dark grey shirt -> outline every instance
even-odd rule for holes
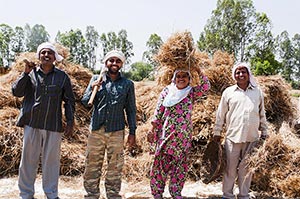
[[[129,133],[135,135],[136,125],[136,107],[135,96],[134,83],[126,78],[120,75],[115,81],[112,81],[110,77],[106,75],[106,81],[103,82],[101,89],[97,93],[93,103],[94,108],[92,116],[91,127],[92,130],[97,130],[104,126],[106,132],[111,132],[125,129],[125,112],[129,128]],[[98,75],[94,75],[91,79],[82,99],[82,103],[87,107],[92,91],[92,83],[98,79]]]
[[[24,97],[20,115],[17,122],[17,126],[23,127],[24,125],[28,125],[34,128],[43,129],[58,132],[63,132],[62,123],[62,102],[64,102],[65,115],[67,123],[67,125],[73,125],[74,120],[75,100],[70,79],[66,73],[58,68],[54,67],[52,71],[47,74],[44,74],[40,67],[36,67],[28,74],[24,73],[12,84],[12,92],[14,96],[20,97]]]

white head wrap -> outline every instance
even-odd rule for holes
[[[120,51],[116,50],[111,50],[113,51],[109,51],[105,56],[103,60],[104,64],[109,58],[115,57],[119,58],[122,62],[124,64],[126,59],[125,55]]]
[[[178,103],[186,97],[189,93],[192,87],[188,85],[188,86],[183,89],[178,89],[175,83],[176,74],[179,72],[185,72],[189,74],[189,82],[191,82],[191,75],[189,71],[184,69],[177,69],[174,73],[173,75],[171,84],[167,86],[168,90],[168,93],[163,102],[163,106],[168,107],[174,106],[174,105]]]
[[[257,84],[251,71],[249,64],[244,62],[239,62],[241,63],[237,63],[236,66],[235,64],[232,70],[232,77],[235,81],[235,72],[238,67],[245,67],[247,70],[249,74],[249,80],[251,85],[255,87],[256,85],[257,87]]]
[[[52,50],[55,54],[56,61],[60,62],[61,60],[62,62],[63,58],[61,55],[59,55],[55,47],[52,43],[48,42],[43,42],[45,43],[40,44],[37,49],[37,53],[36,54],[37,58],[39,58],[39,55],[41,50],[46,48]]]

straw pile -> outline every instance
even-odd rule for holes
[[[267,120],[273,124],[274,124],[278,131],[284,121],[289,121],[294,120],[292,119],[296,117],[296,107],[292,105],[291,97],[289,91],[290,89],[291,91],[291,87],[289,84],[285,83],[284,79],[280,76],[269,76],[267,77],[261,76],[256,78],[260,86],[264,92],[265,98],[265,104]]]
[[[261,192],[265,192],[273,195],[274,196],[296,198],[300,197],[300,178],[299,174],[300,158],[300,140],[293,134],[286,127],[281,130],[279,134],[276,134],[275,131],[270,134],[270,138],[249,157],[248,161],[251,168],[254,173],[255,171],[253,182],[252,189]]]
[[[210,81],[211,85],[211,87],[210,92],[217,95],[221,95],[224,90],[229,86],[234,84],[234,81],[231,75],[231,69],[234,64],[234,60],[233,56],[228,54],[221,51],[216,51],[214,54],[212,62],[212,67],[209,68],[209,70],[206,70],[205,73],[208,77]]]
[[[200,169],[201,180],[206,184],[207,184],[215,180],[221,176],[226,166],[226,159],[224,147],[221,143],[217,143],[213,141],[211,141],[207,144],[206,148],[203,152],[203,157],[201,161],[205,162]]]
[[[162,88],[161,86],[157,86],[156,82],[152,81],[144,81],[140,82],[136,82],[135,85],[136,100],[137,108],[137,117],[138,125],[140,125],[147,122],[152,115],[154,110],[156,106],[158,95]]]

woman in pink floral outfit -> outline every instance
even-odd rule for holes
[[[191,78],[190,72],[184,69],[177,69],[174,73],[171,84],[164,88],[160,95],[152,122],[152,128],[147,137],[149,142],[156,143],[155,156],[150,173],[150,180],[151,192],[155,199],[159,199],[162,198],[167,178],[170,176],[169,191],[172,197],[178,199],[182,199],[181,192],[185,182],[189,164],[189,152],[191,147],[192,135],[192,115],[193,103],[200,99],[209,89],[210,85],[206,76],[201,76],[200,79],[199,85],[192,87],[190,86]]]

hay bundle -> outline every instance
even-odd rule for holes
[[[194,134],[193,132],[194,139],[200,140],[198,139],[206,140],[207,142],[212,135],[213,126],[215,123],[215,116],[218,105],[218,103],[220,100],[220,96],[211,94],[209,94],[205,100],[202,100],[194,105],[193,110],[192,120],[193,124],[193,128]]]
[[[6,106],[1,109],[0,110],[0,124],[5,127],[7,128],[7,130],[0,132],[2,135],[3,133],[4,132],[9,132],[10,128],[14,126],[14,119],[19,115],[19,111],[18,109],[13,107]]]
[[[22,140],[22,130],[14,125],[14,121],[18,114],[19,114],[19,110],[15,108],[11,107],[3,107],[0,111],[0,169],[1,167],[0,173],[0,177],[13,175],[17,174],[18,170],[18,168],[21,156]]]
[[[154,110],[156,106],[157,100],[159,93],[162,89],[162,88],[157,86],[155,82],[151,81],[147,81],[149,82],[135,82],[136,101],[137,109],[137,117],[138,125],[142,125],[142,124],[147,122],[154,112]]]
[[[70,52],[69,49],[57,43],[54,44],[54,45],[59,54],[64,58],[63,62],[67,62],[66,61],[69,57],[70,56]]]
[[[206,67],[210,65],[210,62],[207,53],[200,53],[196,48],[194,44],[192,36],[190,32],[184,31],[186,32],[178,32],[172,35],[161,47],[158,53],[155,57],[155,59],[159,64],[157,77],[157,81],[159,85],[165,86],[171,83],[171,81],[174,71],[179,68],[191,71],[192,80],[191,85],[197,85],[199,81],[199,78],[202,74],[200,67]]]
[[[159,62],[162,66],[168,66],[176,68],[189,68],[189,63],[192,62],[196,62],[195,57],[192,56],[192,54],[195,50],[193,40],[191,33],[186,31],[181,33],[176,33],[169,38],[166,43],[163,44],[155,58],[155,60]]]
[[[266,192],[275,196],[283,197],[282,196],[295,198],[296,197],[300,197],[299,168],[300,152],[300,140],[285,127],[285,130],[280,132],[280,135],[274,131],[271,133],[269,139],[249,157],[248,162],[254,173],[252,189],[262,192]]]
[[[213,141],[212,141],[207,144],[205,149],[203,153],[202,159],[201,161],[206,163],[200,168],[200,170],[201,180],[206,184],[207,184],[213,181],[222,175],[222,173],[225,168],[226,163],[225,158],[225,153],[224,146],[219,143],[217,143]]]
[[[130,153],[126,153],[125,160],[125,164],[123,170],[123,175],[126,180],[133,181],[140,181],[148,177],[149,175],[150,168],[153,158],[153,156],[149,153],[151,149],[150,143],[146,141],[147,133],[151,127],[150,120],[148,120],[147,123],[141,123],[139,126],[138,124],[136,132],[137,138],[137,145],[142,147],[140,149],[143,153],[137,155],[132,157],[128,154]]]
[[[70,77],[73,88],[73,90],[75,94],[76,100],[78,100],[80,101],[87,86],[93,74],[93,73],[86,68],[83,67],[77,64],[73,64],[66,62],[64,63],[58,63],[57,67],[65,71],[69,76]]]
[[[10,91],[6,89],[4,90],[5,89],[0,89],[0,105],[3,107],[7,106],[10,107],[20,107],[21,103],[21,102],[22,101],[17,98],[13,97],[11,91]]]
[[[283,195],[294,198],[299,198],[300,196],[300,182],[299,173],[295,172],[288,175],[287,178],[283,179],[279,185],[279,189],[284,191],[285,194]]]
[[[153,156],[146,152],[136,157],[126,156],[125,157],[125,162],[126,162],[123,169],[123,177],[128,181],[134,181],[139,182],[149,177],[149,173],[151,165],[153,160]]]
[[[60,173],[63,175],[70,176],[74,176],[82,174],[84,170],[85,150],[85,144],[69,142],[63,142],[61,149],[61,158]]]
[[[26,60],[33,63],[34,65],[38,65],[40,63],[37,57],[36,58],[36,53],[30,52],[24,52],[26,53],[21,53],[16,59],[16,63],[14,65],[12,69],[15,71],[19,72],[23,72],[24,70],[24,69],[26,62],[23,61]]]

